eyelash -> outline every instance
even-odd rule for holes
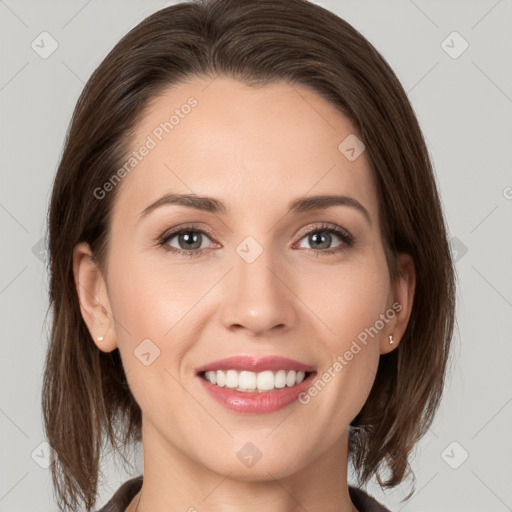
[[[333,224],[324,223],[305,233],[300,237],[299,241],[305,237],[314,233],[333,233],[339,236],[342,241],[342,245],[336,248],[323,250],[317,249],[308,249],[314,252],[317,257],[321,255],[327,255],[342,252],[355,246],[355,238],[345,230]],[[207,235],[209,238],[213,238],[212,234],[207,230],[197,228],[193,226],[183,226],[178,230],[172,231],[169,233],[165,233],[158,238],[158,245],[164,248],[164,250],[187,257],[192,257],[199,256],[205,249],[184,250],[168,246],[168,242],[177,235],[188,232],[198,233]]]

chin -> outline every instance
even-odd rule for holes
[[[282,453],[278,450],[272,450],[270,447],[266,450],[272,455],[265,456],[265,451],[263,449],[260,457],[255,452],[252,460],[248,457],[242,454],[238,455],[239,450],[235,451],[235,456],[227,458],[224,451],[225,463],[219,464],[219,459],[215,459],[217,463],[205,466],[210,470],[224,476],[229,475],[230,479],[243,482],[265,482],[288,477],[301,470],[302,467],[295,452],[293,460],[288,458],[284,458]]]

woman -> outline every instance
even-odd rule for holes
[[[50,299],[54,319],[44,373],[43,406],[45,431],[53,451],[50,465],[60,508],[94,507],[104,440],[117,451],[141,440],[144,452],[144,474],[127,481],[101,511],[233,510],[387,511],[361,488],[374,476],[383,487],[396,487],[411,473],[407,457],[432,422],[441,397],[454,321],[455,281],[444,219],[425,142],[404,90],[385,60],[359,32],[331,12],[303,0],[213,0],[178,4],[156,12],[128,33],[113,49],[90,78],[76,106],[55,182],[49,211]],[[359,486],[348,485],[347,465],[352,463]]]

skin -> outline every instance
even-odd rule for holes
[[[133,149],[139,148],[149,134],[192,95],[199,103],[122,181],[114,207],[106,276],[96,266],[86,243],[75,246],[74,269],[82,315],[99,350],[110,352],[118,347],[132,392],[143,412],[144,484],[126,511],[184,511],[194,506],[198,511],[353,511],[347,484],[347,427],[367,400],[382,355],[397,348],[409,319],[415,287],[414,264],[407,254],[398,255],[402,276],[397,283],[390,283],[379,225],[378,198],[366,152],[350,162],[337,147],[355,129],[334,106],[309,89],[280,82],[256,90],[225,76],[214,79],[194,78],[156,97],[138,127]],[[230,411],[210,398],[195,375],[195,368],[210,361],[239,354],[285,356],[316,367],[318,377],[348,350],[359,333],[371,326],[397,301],[402,310],[306,405],[297,402],[271,414],[245,415]],[[201,234],[201,255],[189,258],[165,250],[156,240],[165,232],[183,223],[194,223],[194,229],[209,228],[214,235]],[[162,206],[141,219],[142,210],[168,192],[207,195],[224,201],[228,214],[214,214],[177,205]],[[289,201],[305,196],[335,193],[353,197],[368,210],[371,223],[353,206],[335,206],[325,210],[286,214]],[[345,247],[336,254],[322,254],[326,249],[307,234],[326,221],[348,230],[356,239],[355,247],[348,247],[334,233],[328,248]],[[147,367],[132,352],[147,337],[159,348],[161,354]],[[264,250],[250,265],[235,250],[250,235]],[[246,468],[236,454],[249,441],[263,454],[255,465]],[[176,236],[166,244],[187,251],[187,245]],[[396,343],[388,344],[392,333]]]

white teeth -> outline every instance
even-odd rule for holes
[[[220,386],[221,387],[225,386],[226,377],[224,372],[223,372],[219,370],[216,373],[216,385]]]
[[[237,388],[238,386],[238,373],[234,370],[228,370],[226,374],[225,385],[230,388]]]
[[[225,386],[243,392],[257,391],[262,392],[283,388],[286,386],[291,387],[302,382],[305,377],[305,372],[292,370],[281,370],[274,372],[269,370],[257,373],[249,371],[243,371],[239,372],[236,370],[219,370],[215,371],[207,371],[204,376],[206,380],[221,387]]]
[[[255,390],[257,386],[257,377],[254,372],[246,371],[240,371],[239,377],[238,388],[249,391]]]
[[[264,371],[257,374],[257,387],[259,391],[268,391],[274,389],[274,375],[272,371]]]
[[[215,384],[217,383],[217,373],[214,371],[207,371],[205,377],[206,375],[206,379],[212,383]]]
[[[276,388],[284,388],[286,385],[286,371],[284,370],[279,370],[275,375],[275,380],[274,384]]]

